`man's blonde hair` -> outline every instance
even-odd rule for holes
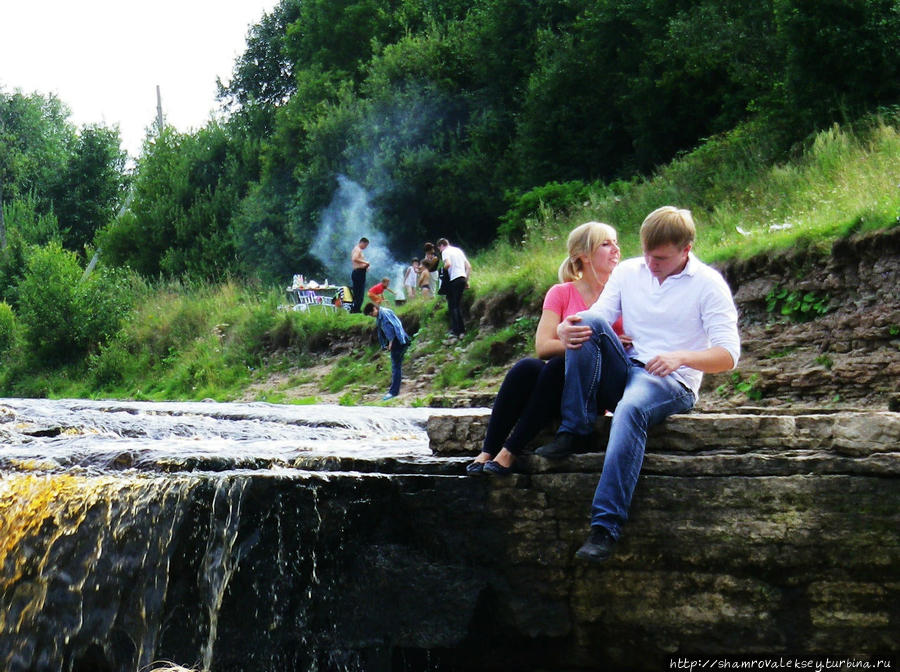
[[[696,234],[695,225],[690,211],[686,209],[679,209],[673,206],[663,206],[649,213],[642,224],[640,232],[642,247],[645,252],[670,244],[675,245],[680,251],[694,242]]]
[[[611,239],[616,239],[617,235],[615,229],[608,224],[592,221],[578,226],[570,232],[567,241],[568,256],[562,263],[558,271],[559,282],[570,282],[578,279],[583,273],[583,264],[580,255],[585,254],[590,255],[604,242]]]

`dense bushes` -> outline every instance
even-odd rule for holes
[[[0,363],[4,363],[6,353],[12,348],[17,339],[19,328],[15,314],[11,306],[4,302],[0,302]]]
[[[29,350],[40,361],[50,363],[71,362],[97,348],[114,334],[132,305],[134,298],[132,279],[126,271],[115,269],[100,269],[86,279],[82,279],[83,272],[75,254],[62,249],[57,242],[47,246],[34,248],[27,260],[25,273],[18,285],[18,314]]]
[[[282,280],[299,267],[316,274],[324,262],[311,253],[322,218],[337,190],[339,174],[359,185],[368,196],[372,215],[357,225],[380,232],[398,259],[419,251],[423,241],[446,235],[471,250],[501,238],[520,235],[537,204],[554,211],[587,200],[579,184],[630,183],[711,138],[753,121],[770,128],[768,157],[784,161],[792,147],[817,130],[900,98],[900,17],[894,0],[679,0],[539,0],[412,1],[406,0],[283,0],[249,33],[248,46],[222,96],[232,115],[174,144],[163,134],[139,162],[133,220],[122,225],[118,242],[140,240],[125,258],[137,269],[211,279],[232,274]],[[712,152],[738,148],[726,142]]]

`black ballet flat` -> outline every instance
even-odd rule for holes
[[[467,475],[473,476],[482,474],[484,470],[485,464],[484,462],[479,462],[475,461],[467,465],[466,468]]]
[[[515,472],[515,466],[504,467],[495,461],[491,460],[483,465],[483,471],[488,474],[500,476],[507,476]]]

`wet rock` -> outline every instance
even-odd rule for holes
[[[900,415],[887,412],[778,412],[756,407],[741,413],[675,415],[652,432],[628,524],[612,558],[601,568],[582,564],[572,557],[588,532],[591,497],[603,465],[602,451],[553,462],[526,455],[509,478],[464,477],[465,456],[423,459],[298,458],[295,464],[199,464],[195,473],[124,470],[108,475],[10,472],[0,482],[5,516],[0,517],[0,658],[9,670],[136,670],[160,658],[198,663],[216,670],[289,670],[661,670],[673,654],[833,654],[837,651],[897,654],[900,607],[900,449]],[[446,453],[454,441],[476,451],[488,411],[429,420],[432,443]],[[484,637],[486,625],[502,626],[503,637]]]

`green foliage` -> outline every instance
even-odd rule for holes
[[[814,292],[805,292],[797,290],[790,290],[781,286],[776,286],[766,295],[766,310],[770,313],[776,313],[797,321],[807,321],[827,313],[831,309],[829,296],[821,296]]]
[[[83,353],[76,331],[80,315],[77,288],[82,271],[74,254],[65,251],[56,243],[44,248],[36,248],[28,259],[25,274],[19,284],[19,302],[20,316],[31,351],[41,360],[50,362],[67,361]]]
[[[740,372],[735,371],[730,374],[728,378],[728,382],[721,385],[716,390],[718,395],[726,397],[734,393],[744,394],[748,399],[757,401],[763,398],[763,392],[759,387],[760,379],[758,374],[751,374],[746,380]]]
[[[90,124],[78,131],[68,122],[69,110],[54,96],[45,97],[37,93],[26,96],[19,92],[9,95],[0,90],[0,206],[4,206],[4,215],[19,215],[18,231],[28,243],[44,244],[61,232],[63,244],[79,252],[92,240],[95,232],[112,217],[122,194],[125,181],[124,169],[125,155],[120,149],[118,130]],[[13,203],[13,213],[6,210],[8,203]],[[25,211],[14,212],[17,207]],[[7,222],[12,231],[14,226]]]
[[[773,12],[784,53],[783,78],[782,82],[787,108],[793,116],[809,124],[821,124],[844,119],[849,114],[854,116],[877,105],[896,103],[900,90],[900,15],[895,0],[856,0],[850,3],[839,0],[778,0],[773,3]]]
[[[19,325],[15,314],[11,306],[4,302],[0,302],[0,358],[3,358],[7,352],[16,344],[19,336]]]
[[[54,210],[59,220],[59,228],[63,232],[65,246],[69,249],[80,251],[94,239],[95,233],[114,218],[125,188],[125,177],[124,173],[126,154],[120,148],[119,130],[91,124],[82,128],[57,182],[52,190]]]
[[[144,152],[138,163],[134,186],[134,196],[130,211],[108,226],[98,237],[98,242],[114,263],[129,265],[144,275],[153,276],[162,273],[170,277],[185,276],[204,279],[221,279],[235,268],[234,240],[228,233],[229,224],[241,198],[246,193],[248,177],[243,161],[223,128],[217,124],[211,123],[194,135],[179,134],[169,128],[164,129],[161,135],[145,143]]]
[[[29,348],[39,362],[54,363],[71,361],[98,347],[115,334],[132,305],[134,298],[131,279],[126,272],[113,269],[100,269],[86,279],[82,280],[82,270],[74,253],[64,250],[55,242],[45,247],[34,249],[28,258],[25,274],[18,286],[19,313]]]
[[[381,353],[379,348],[373,346],[360,353],[356,353],[340,358],[332,369],[322,381],[323,389],[333,393],[343,390],[347,387],[364,381],[368,384],[377,385],[382,382],[385,388],[390,380],[390,358]]]
[[[488,372],[496,373],[497,367],[506,367],[508,361],[532,344],[536,325],[535,318],[527,317],[516,321],[508,327],[477,337],[474,331],[468,332],[462,343],[461,352],[443,365],[434,378],[434,389],[449,389],[472,386],[472,381],[477,380],[478,376]]]
[[[59,240],[60,235],[58,222],[54,213],[42,211],[41,205],[33,190],[23,196],[4,202],[3,207],[4,219],[7,231],[7,240],[9,244],[17,238],[23,243],[29,245],[43,245],[53,240]]]
[[[563,212],[574,204],[580,204],[587,196],[589,187],[580,181],[562,182],[550,182],[514,197],[512,205],[500,219],[500,225],[498,229],[498,236],[511,240],[520,238],[526,232],[528,220],[533,219],[543,211],[548,211],[552,213]]]
[[[829,370],[833,367],[834,362],[830,356],[826,354],[816,356],[815,362],[820,365]]]
[[[50,205],[49,192],[64,170],[69,149],[75,141],[75,129],[68,122],[69,111],[61,101],[52,95],[46,97],[36,93],[27,96],[18,91],[8,95],[0,89],[0,202],[11,200],[33,193],[40,203],[43,211],[47,211]]]
[[[38,200],[32,191],[25,196],[3,203],[3,216],[6,226],[6,246],[0,250],[0,298],[16,306],[18,291],[18,284],[25,272],[27,256],[32,246],[45,244],[51,241],[59,242],[60,238],[56,219],[53,213],[41,213]]]
[[[145,275],[219,280],[236,274],[279,283],[299,268],[311,273],[321,267],[310,251],[322,212],[334,195],[339,174],[365,188],[374,207],[370,227],[385,233],[396,256],[404,256],[424,241],[448,234],[471,249],[490,242],[499,229],[502,238],[520,237],[529,221],[552,218],[589,200],[592,207],[612,197],[603,187],[577,188],[601,180],[636,186],[612,222],[631,227],[661,202],[677,202],[711,214],[734,197],[752,193],[760,166],[782,159],[813,130],[876,106],[894,104],[900,94],[898,16],[893,0],[755,2],[748,0],[561,2],[557,0],[476,2],[452,0],[283,0],[249,31],[246,52],[237,60],[231,82],[219,91],[230,116],[191,134],[164,133],[150,138],[137,165],[133,210],[105,229],[99,243],[115,263],[126,263]],[[638,189],[635,174],[647,174],[700,144],[705,147],[667,170],[667,188]],[[85,239],[80,221],[102,222],[104,216],[80,214],[74,205],[59,215],[69,246]],[[833,226],[867,228],[885,216],[881,204]],[[714,241],[735,248],[728,240],[742,207],[724,215]],[[778,203],[759,204],[757,212],[785,216]],[[721,179],[716,169],[724,160],[734,172]],[[787,189],[797,186],[791,173],[784,175]]]

